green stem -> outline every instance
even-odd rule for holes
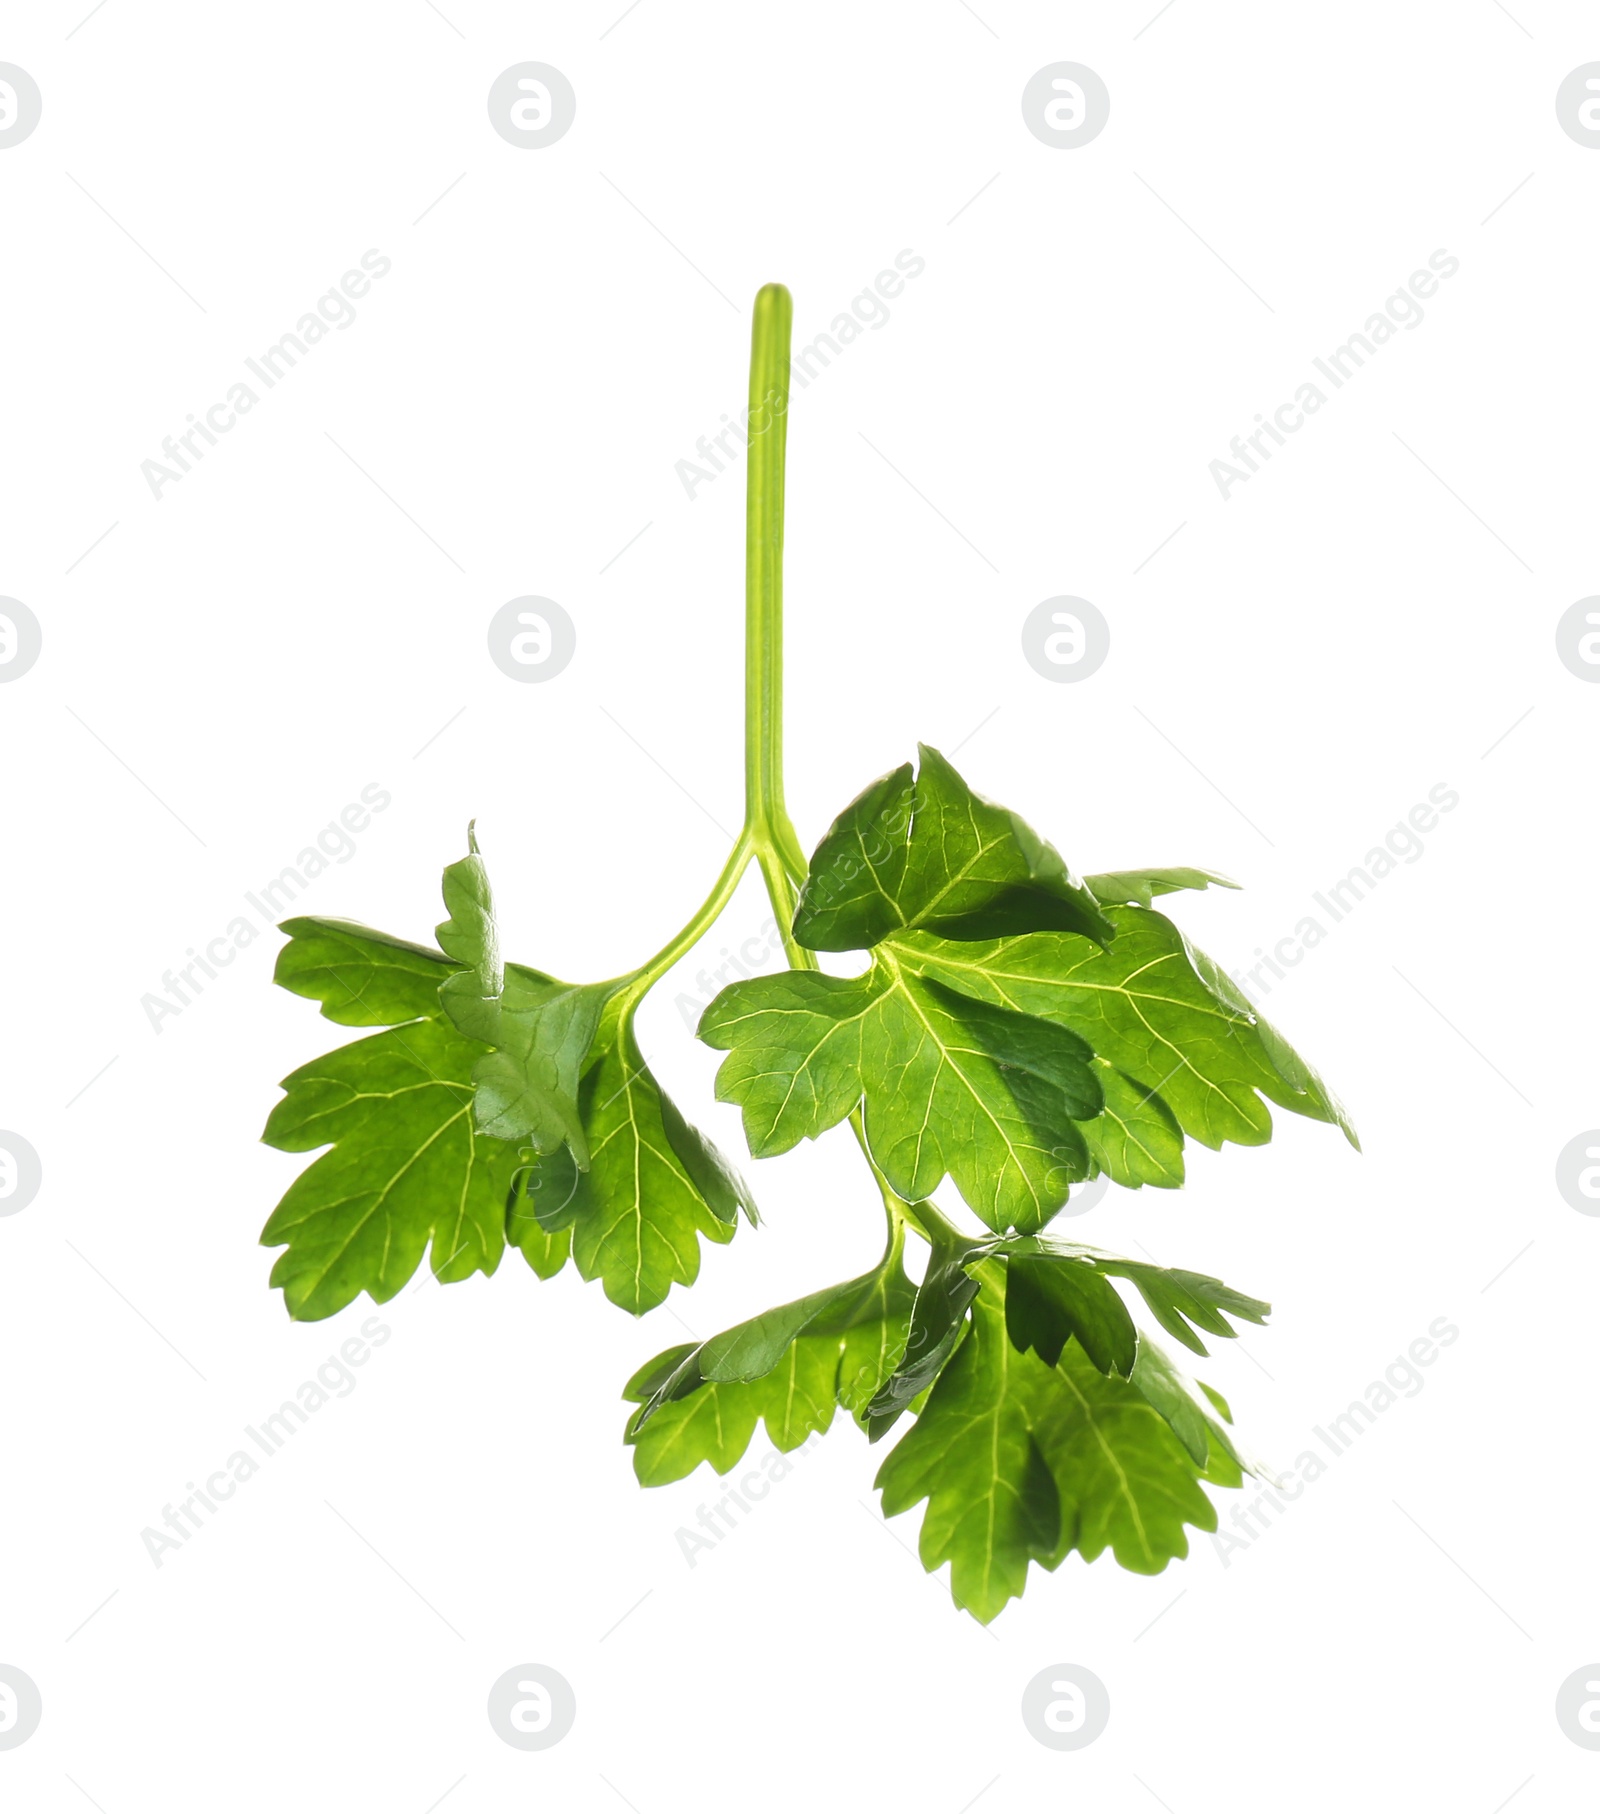
[[[690,920],[646,963],[618,981],[628,998],[627,1006],[635,1006],[655,983],[704,936],[730,902],[745,871],[758,849],[747,828],[742,832],[710,892]]]
[[[753,311],[748,410],[746,590],[746,726],[745,731],[746,829],[758,843],[773,847],[792,874],[804,875],[804,858],[785,806],[783,778],[783,560],[787,424],[789,403],[792,300],[786,287],[770,283],[758,292]]]
[[[785,806],[783,767],[783,562],[787,418],[790,396],[791,296],[785,287],[770,283],[758,293],[753,314],[748,425],[746,592],[746,837],[751,841],[792,968],[817,969],[816,954],[796,944],[792,932],[797,887],[808,870],[803,850]],[[932,1204],[909,1204],[894,1193],[870,1154],[859,1107],[850,1117],[851,1127],[879,1187],[889,1221],[891,1245],[900,1242],[908,1225],[931,1242],[937,1233],[956,1233]]]
[[[759,292],[754,305],[749,383],[747,509],[745,715],[745,814],[740,836],[705,901],[681,930],[642,966],[618,981],[632,1007],[703,936],[730,901],[752,858],[762,867],[793,965],[816,961],[794,945],[790,929],[794,908],[793,885],[805,877],[805,859],[784,802],[782,727],[782,584],[787,414],[789,401],[792,300],[786,287],[770,283]]]
[[[808,871],[803,849],[786,809],[783,779],[783,563],[787,414],[789,405],[792,298],[785,287],[771,283],[758,292],[753,313],[748,416],[746,611],[745,819],[738,839],[709,895],[687,924],[641,968],[619,982],[630,1008],[702,937],[728,905],[752,859],[759,865],[792,969],[817,969],[817,956],[795,942],[792,930],[798,888]],[[911,1203],[896,1194],[871,1156],[859,1107],[849,1122],[878,1185],[888,1219],[891,1251],[898,1251],[908,1227],[931,1243],[959,1238],[959,1233],[931,1202]]]
[[[873,1157],[866,1141],[863,1111],[859,1106],[849,1117],[849,1123],[879,1189],[892,1230],[909,1227],[931,1245],[958,1243],[967,1238],[930,1200],[910,1201],[895,1192]]]

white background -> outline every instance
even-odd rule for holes
[[[176,4],[10,0],[0,50],[41,86],[43,123],[0,160],[4,390],[0,587],[41,619],[44,657],[0,698],[6,840],[0,1118],[43,1155],[39,1197],[0,1226],[0,1374],[7,1388],[0,1658],[41,1685],[44,1723],[0,1764],[0,1798],[16,1810],[636,1808],[1220,1810],[1248,1796],[1303,1808],[1592,1806],[1600,1760],[1557,1728],[1556,1687],[1600,1654],[1593,1558],[1593,1307],[1600,1229],[1557,1194],[1556,1153],[1600,1118],[1592,1043],[1596,693],[1557,662],[1555,621],[1595,584],[1595,206],[1600,158],[1559,131],[1554,91],[1600,44],[1578,0],[1296,5],[1136,0],[764,4],[621,0]],[[381,1314],[393,1337],[338,1399],[159,1570],[140,1538],[372,1312],[291,1326],[257,1230],[302,1161],[257,1144],[279,1077],[344,1036],[270,981],[273,934],[155,1033],[140,1002],[371,782],[394,799],[303,904],[427,939],[439,878],[475,813],[515,956],[570,977],[613,975],[658,946],[704,893],[740,812],[742,476],[685,495],[673,465],[742,404],[750,296],[781,278],[809,341],[907,247],[927,269],[794,405],[790,433],[790,802],[808,845],[858,788],[928,739],[1088,871],[1154,861],[1218,866],[1248,891],[1182,899],[1177,917],[1229,967],[1247,966],[1440,782],[1461,804],[1265,1001],[1350,1106],[1366,1151],[1286,1114],[1269,1149],[1191,1150],[1184,1193],[1113,1194],[1074,1230],[1213,1272],[1274,1300],[1274,1321],[1209,1364],[1253,1450],[1281,1468],[1440,1316],[1460,1339],[1273,1528],[1223,1562],[1209,1539],[1155,1580],[1072,1559],[984,1633],[913,1558],[917,1514],[883,1525],[865,1439],[844,1424],[694,1569],[674,1538],[715,1483],[639,1491],[621,1445],[620,1384],[652,1352],[863,1268],[878,1248],[880,1211],[846,1135],[751,1169],[765,1215],[639,1328],[570,1273],[541,1286],[514,1256],[494,1279],[409,1289]],[[139,470],[372,247],[394,266],[336,332],[158,502]],[[1443,247],[1461,270],[1260,474],[1222,500],[1206,469]],[[745,1147],[672,998],[766,916],[753,892],[646,1009],[646,1052],[685,1108],[735,1156]],[[517,686],[487,659],[488,617],[526,592],[557,598],[578,624],[577,659],[549,685]],[[1022,618],[1055,593],[1091,598],[1112,624],[1111,659],[1082,685],[1042,680],[1021,658]],[[571,1737],[539,1755],[502,1745],[483,1712],[490,1682],[528,1660],[561,1670],[579,1696]],[[1041,1748],[1018,1715],[1026,1681],[1060,1661],[1095,1670],[1113,1700],[1105,1737],[1072,1755]],[[1113,97],[1109,127],[1081,151],[1046,148],[1022,124],[1024,82],[1060,58],[1098,70]],[[549,150],[515,150],[488,126],[490,81],[530,57],[571,78],[577,124]]]

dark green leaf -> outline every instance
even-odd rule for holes
[[[845,1286],[830,1287],[756,1317],[708,1340],[698,1351],[698,1366],[703,1380],[728,1382],[754,1380],[770,1372],[797,1338],[819,1315],[860,1292],[862,1281],[856,1280]]]
[[[745,1181],[719,1150],[683,1117],[667,1094],[659,1092],[662,1127],[683,1169],[713,1215],[723,1224],[735,1225],[741,1212],[752,1227],[758,1223],[760,1217]]]
[[[1221,1313],[1225,1310],[1250,1323],[1263,1324],[1270,1313],[1270,1304],[1239,1294],[1212,1277],[1175,1269],[1167,1269],[1125,1261],[1105,1269],[1131,1279],[1161,1326],[1186,1346],[1202,1356],[1208,1352],[1196,1329],[1224,1338],[1233,1338],[1238,1334]]]
[[[901,930],[922,930],[956,940],[985,939],[1044,929],[1076,932],[1101,941],[1112,933],[1094,898],[1053,849],[1016,815],[976,795],[937,750],[919,746],[920,767],[913,785],[908,764],[873,784],[837,820],[817,850],[796,914],[793,931],[799,944],[821,950],[868,949]]]
[[[933,1384],[955,1349],[963,1331],[965,1315],[980,1287],[968,1270],[987,1250],[986,1244],[963,1242],[934,1247],[915,1298],[903,1353],[896,1368],[866,1406],[862,1422],[873,1442],[879,1441],[910,1406]]]
[[[1126,1278],[1134,1284],[1160,1325],[1192,1351],[1204,1356],[1208,1351],[1196,1331],[1200,1329],[1215,1336],[1233,1339],[1237,1333],[1222,1312],[1259,1325],[1270,1315],[1270,1304],[1239,1292],[1207,1275],[1099,1254],[1095,1250],[1051,1241],[1048,1237],[1033,1245],[1046,1257],[1053,1255],[1064,1264],[1085,1264],[1106,1275]]]
[[[1005,1300],[1007,1330],[1016,1348],[1035,1350],[1046,1365],[1055,1366],[1068,1342],[1075,1337],[1101,1372],[1128,1377],[1134,1369],[1139,1340],[1133,1321],[1115,1288],[1090,1265],[1043,1254],[1013,1256],[1008,1264]]]
[[[816,849],[794,918],[795,940],[810,949],[836,951],[871,947],[906,923],[901,905],[915,786],[912,767],[908,762],[872,784],[843,811]]]
[[[582,1174],[569,1147],[564,1143],[546,1155],[524,1148],[512,1202],[508,1210],[508,1240],[519,1245],[522,1224],[531,1220],[544,1234],[555,1235],[570,1229],[580,1213]]]
[[[1052,1569],[1074,1548],[1090,1562],[1109,1547],[1122,1567],[1153,1574],[1189,1549],[1185,1526],[1215,1530],[1216,1513],[1201,1488],[1202,1469],[1163,1416],[1134,1382],[1103,1374],[1075,1342],[1067,1344],[1056,1368],[1015,1347],[1006,1335],[1004,1305],[987,1283],[970,1314],[970,1331],[940,1375],[916,1423],[886,1459],[877,1477],[887,1516],[927,1501],[918,1549],[929,1571],[948,1561],[956,1602],[986,1623],[1023,1590],[1030,1561]]]

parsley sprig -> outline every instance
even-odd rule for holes
[[[746,1183],[664,1092],[639,1048],[634,1019],[647,993],[713,926],[754,864],[783,930],[788,969],[732,984],[704,1012],[699,1037],[723,1053],[716,1094],[739,1107],[751,1154],[764,1159],[848,1123],[886,1220],[884,1257],[868,1272],[656,1357],[628,1382],[626,1439],[644,1485],[736,1467],[761,1423],[776,1448],[790,1451],[843,1415],[876,1443],[898,1432],[876,1477],[889,1516],[924,1503],[920,1552],[930,1571],[948,1562],[955,1601],[985,1622],[1024,1590],[1030,1562],[1052,1570],[1072,1551],[1154,1574],[1217,1520],[1204,1486],[1239,1486],[1245,1471],[1224,1399],[1179,1370],[1146,1323],[1197,1355],[1270,1307],[1208,1275],[1112,1256],[1050,1232],[1074,1187],[1103,1175],[1128,1188],[1181,1186],[1185,1143],[1258,1145],[1271,1138],[1270,1104],[1354,1131],[1321,1080],[1160,910],[1158,897],[1232,883],[1208,870],[1172,868],[1078,876],[1021,818],[979,796],[935,749],[873,783],[841,812],[808,861],[783,800],[782,569],[791,300],[776,284],[755,299],[748,424],[745,822],[726,863],[694,916],[638,968],[606,981],[572,984],[502,958],[487,867],[475,841],[443,874],[445,917],[429,947],[329,918],[290,919],[275,979],[344,1027],[377,1029],[292,1073],[263,1137],[282,1151],[317,1152],[268,1220],[262,1242],[282,1249],[271,1276],[295,1318],[330,1317],[363,1293],[386,1302],[424,1262],[445,1283],[496,1270],[509,1246],[543,1279],[570,1265],[636,1315],[697,1278],[703,1242],[725,1243],[758,1213]],[[978,1227],[960,1228],[932,1199],[948,1178]],[[858,975],[827,974],[818,953],[864,953]],[[909,1241],[926,1250],[918,1283],[906,1267]]]

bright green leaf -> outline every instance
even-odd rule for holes
[[[283,1289],[290,1315],[309,1321],[332,1315],[365,1290],[379,1304],[393,1297],[415,1272],[431,1239],[433,1274],[444,1282],[495,1271],[503,1251],[506,1204],[516,1159],[515,1150],[478,1132],[472,1113],[471,1072],[483,1049],[441,1021],[419,1020],[358,1040],[306,1065],[284,1081],[285,1097],[271,1113],[263,1139],[283,1151],[302,1152],[329,1146],[292,1184],[262,1232],[264,1246],[288,1245],[272,1270],[271,1283]]]
[[[629,1384],[624,1396],[641,1407],[629,1421],[626,1440],[635,1448],[635,1469],[643,1484],[654,1485],[683,1477],[703,1460],[726,1474],[743,1454],[760,1420],[777,1449],[787,1452],[830,1426],[836,1405],[858,1413],[893,1369],[905,1342],[913,1293],[896,1247],[872,1273],[769,1311],[698,1346],[679,1346],[646,1365]]]
[[[1104,1107],[1100,1115],[1079,1123],[1095,1168],[1123,1187],[1136,1188],[1147,1184],[1163,1188],[1179,1188],[1184,1180],[1183,1133],[1176,1118],[1161,1096],[1098,1057],[1092,1064],[1101,1085]]]
[[[757,1157],[780,1152],[839,1123],[865,1098],[869,1149],[895,1191],[912,1200],[930,1195],[947,1173],[970,1205],[992,1228],[1038,1228],[1065,1202],[1070,1182],[1090,1175],[1089,1151],[1074,1116],[1095,1116],[1102,1108],[1101,1086],[1083,1041],[1041,1018],[1005,1011],[903,969],[886,946],[863,977],[844,980],[805,970],[733,984],[713,1001],[699,1024],[701,1038],[730,1054],[718,1072],[717,1095],[742,1107],[747,1140]]]
[[[1075,1345],[1065,1351],[1055,1376],[1063,1382],[1037,1435],[1061,1491],[1062,1523],[1058,1559],[1075,1549],[1090,1563],[1109,1547],[1120,1567],[1152,1575],[1189,1553],[1186,1524],[1204,1532],[1216,1529],[1217,1513],[1201,1487],[1194,1462],[1164,1417],[1134,1384],[1101,1374]]]
[[[450,917],[436,929],[442,949],[463,967],[447,978],[440,991],[443,1007],[462,1034],[495,1048],[481,1058],[474,1072],[476,1118],[479,1129],[500,1139],[528,1143],[545,1153],[566,1141],[580,1166],[588,1164],[588,1150],[577,1102],[579,1080],[610,985],[568,985],[523,967],[502,965],[490,886],[473,830],[469,827],[469,855],[444,870],[443,894]]]
[[[1103,906],[1126,904],[1149,907],[1153,897],[1183,890],[1205,890],[1212,885],[1237,890],[1240,884],[1217,872],[1189,867],[1172,867],[1104,873],[1083,877],[1084,885]]]
[[[467,1036],[492,1045],[496,1040],[503,973],[490,884],[472,824],[468,828],[469,854],[443,870],[442,893],[449,917],[435,929],[441,949],[460,967],[441,988],[442,999],[453,1023]]]
[[[573,1259],[584,1279],[599,1279],[612,1302],[638,1315],[662,1302],[673,1284],[691,1284],[699,1272],[701,1238],[723,1244],[732,1238],[734,1221],[741,1206],[753,1220],[754,1208],[742,1183],[704,1138],[683,1120],[645,1064],[634,1035],[632,1013],[613,1000],[602,1021],[579,1095],[579,1109],[590,1155],[589,1171],[577,1180],[575,1213],[570,1223]]]
[[[1147,1338],[1142,1338],[1131,1381],[1171,1427],[1209,1483],[1232,1487],[1241,1485],[1245,1468],[1223,1424],[1232,1420],[1224,1400],[1201,1382],[1197,1390],[1212,1402],[1210,1411],[1197,1395],[1196,1383],[1189,1381],[1162,1350]]]
[[[986,1301],[976,1309],[967,1336],[945,1368],[916,1421],[885,1460],[876,1478],[887,1517],[927,1500],[918,1549],[927,1570],[951,1563],[951,1591],[956,1603],[986,1623],[1023,1590],[1030,1561],[1053,1567],[1060,1545],[1062,1522],[1059,1488],[1034,1430],[1049,1424],[1057,1391],[1056,1375],[1032,1354],[1019,1353],[1005,1335],[1001,1313]]]
[[[974,996],[1054,1021],[1081,1035],[1099,1056],[1160,1097],[1188,1135],[1214,1148],[1226,1141],[1255,1146],[1270,1139],[1271,1121],[1265,1098],[1298,1113],[1347,1127],[1341,1111],[1316,1077],[1244,1003],[1217,993],[1215,968],[1196,954],[1172,922],[1153,910],[1124,906],[1107,909],[1117,934],[1104,951],[1085,939],[1047,932],[963,946],[916,935],[894,941],[899,963]]]
[[[323,1016],[343,1026],[390,1026],[416,1018],[437,1018],[441,1011],[438,991],[457,967],[443,954],[343,920],[300,917],[282,923],[290,941],[279,951],[273,980],[287,990],[321,1003]]]

